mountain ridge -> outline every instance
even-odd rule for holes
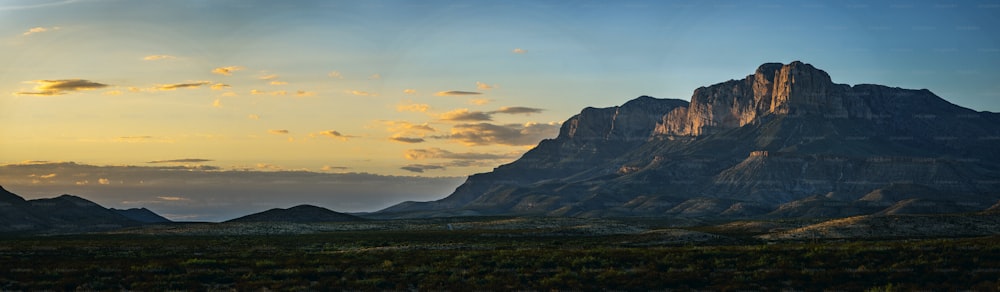
[[[111,230],[142,225],[150,223],[165,223],[170,221],[144,208],[140,209],[120,210],[107,208],[81,197],[65,194],[57,197],[27,200],[7,190],[0,186],[0,232],[13,232],[74,233]]]
[[[486,173],[472,175],[447,198],[430,202],[405,202],[376,213],[385,218],[466,215],[526,214],[566,216],[670,216],[670,210],[688,200],[717,198],[735,205],[711,208],[728,210],[741,203],[741,210],[776,209],[783,204],[818,195],[849,205],[875,189],[895,183],[920,183],[943,194],[962,193],[976,202],[960,202],[969,206],[997,201],[1000,177],[1000,152],[992,146],[1000,137],[1000,113],[979,112],[952,104],[926,89],[914,90],[867,84],[849,85],[833,83],[828,73],[797,60],[788,64],[766,63],[742,80],[731,80],[695,89],[690,102],[641,96],[620,106],[599,109],[588,107],[564,122],[556,138],[543,140],[519,159]],[[706,216],[722,214],[701,212]],[[692,210],[680,214],[700,213]]]

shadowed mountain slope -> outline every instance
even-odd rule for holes
[[[375,213],[372,217],[387,218],[475,215],[750,217],[754,216],[795,217],[837,217],[880,212],[917,212],[920,203],[885,210],[904,200],[913,199],[980,210],[990,207],[1000,196],[1000,114],[976,111],[949,103],[926,89],[914,90],[867,84],[851,85],[833,83],[827,72],[798,61],[787,64],[769,63],[761,65],[751,76],[696,89],[689,101],[644,96],[611,108],[587,108],[564,122],[557,138],[544,140],[518,160],[487,173],[472,175],[447,198],[431,202],[406,202]],[[868,196],[881,189],[885,194]],[[903,184],[914,191],[903,191]]]

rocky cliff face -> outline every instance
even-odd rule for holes
[[[865,84],[851,86],[833,83],[827,72],[798,61],[787,64],[766,63],[748,77],[696,89],[689,102],[643,96],[615,108],[588,108],[565,122],[557,138],[546,140],[514,162],[489,173],[473,175],[449,197],[439,201],[423,203],[409,202],[380,212],[385,216],[469,215],[484,214],[539,214],[577,216],[764,216],[773,211],[777,217],[869,213],[881,211],[858,199],[875,190],[899,183],[917,184],[937,195],[931,199],[923,192],[919,200],[961,200],[964,206],[987,204],[985,208],[1000,199],[1000,149],[994,146],[1000,139],[1000,114],[978,112],[949,103],[927,90],[913,90]],[[897,202],[883,202],[887,206]]]
[[[850,86],[839,84],[834,84],[827,73],[808,64],[796,61],[786,65],[778,63],[769,63],[761,65],[754,73],[741,80],[733,80],[710,86],[696,89],[691,99],[690,107],[667,113],[661,119],[655,131],[656,135],[675,135],[700,136],[716,131],[741,127],[767,114],[796,115],[818,114],[834,117],[856,117],[871,118],[871,111],[866,105],[861,96],[869,96],[865,91],[854,92]]]

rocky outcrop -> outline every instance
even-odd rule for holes
[[[789,64],[769,63],[761,65],[754,73],[741,80],[734,80],[696,89],[691,98],[690,107],[676,110],[663,116],[657,126],[655,133],[659,135],[685,135],[696,136],[709,134],[715,131],[740,127],[752,122],[768,114],[796,115],[819,114],[829,117],[845,118],[852,117],[871,117],[871,111],[861,97],[871,95],[863,90],[856,92],[849,86],[841,84],[834,84],[826,72],[804,63],[796,61]]]
[[[1000,198],[1000,148],[994,147],[1000,139],[1000,114],[978,112],[949,103],[925,89],[913,90],[866,84],[854,85],[834,84],[827,72],[798,61],[787,64],[773,63],[761,64],[751,76],[696,89],[689,102],[643,96],[615,108],[586,108],[563,124],[559,136],[542,142],[517,161],[496,168],[493,172],[473,175],[450,196],[435,202],[406,202],[373,215],[390,217],[456,215],[520,214],[567,216],[660,216],[705,217],[719,216],[822,217],[919,211],[928,202],[979,207],[962,209],[982,210]],[[919,197],[905,195],[890,202],[861,199],[879,188],[889,192],[907,189],[930,190]]]

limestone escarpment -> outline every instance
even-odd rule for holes
[[[787,64],[773,63],[761,64],[751,76],[696,89],[689,102],[643,96],[617,107],[585,109],[565,122],[557,138],[544,140],[517,161],[497,168],[492,172],[472,176],[450,196],[437,202],[407,202],[380,212],[386,216],[420,216],[506,214],[542,214],[556,216],[821,216],[909,212],[928,201],[982,211],[1000,199],[1000,149],[994,146],[1000,139],[1000,114],[978,112],[949,103],[926,89],[915,90],[865,84],[851,86],[833,83],[828,73],[798,61]],[[915,184],[924,189],[919,198],[906,197],[877,206],[860,199],[870,192],[898,184]]]

